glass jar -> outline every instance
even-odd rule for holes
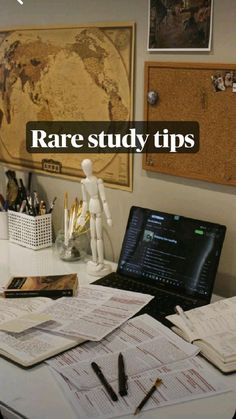
[[[57,235],[55,244],[55,248],[56,252],[60,259],[67,261],[71,261],[85,260],[88,254],[89,250],[89,238],[87,232],[79,233],[73,233],[71,237],[68,241],[68,243],[65,243],[64,231],[60,230]]]

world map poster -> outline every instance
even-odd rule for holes
[[[74,27],[9,29],[0,32],[0,161],[10,166],[25,168],[39,172],[47,171],[54,175],[75,180],[82,176],[81,161],[89,155],[83,154],[40,154],[31,154],[26,151],[26,122],[31,121],[126,121],[132,120],[133,104],[133,66],[134,44],[134,24],[129,22],[117,25],[82,26]],[[95,174],[103,179],[111,187],[127,190],[132,190],[132,157],[128,154],[108,154],[96,153],[88,156],[93,160]]]

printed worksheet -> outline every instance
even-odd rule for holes
[[[191,348],[188,355],[177,346],[165,337],[157,337],[150,341],[139,344],[137,347],[129,348],[122,352],[124,358],[126,375],[130,378],[129,379],[138,374],[147,372],[163,365],[168,365],[177,361],[186,359],[189,356],[193,356],[196,352],[195,347]],[[82,390],[94,388],[100,386],[100,382],[97,376],[93,371],[91,365],[91,361],[76,363],[73,367],[69,366],[65,367],[62,372],[64,376],[70,380],[78,389]],[[117,382],[118,360],[119,353],[114,353],[97,358],[95,359],[109,383]]]
[[[186,342],[156,320],[147,314],[144,314],[131,319],[103,339],[99,342],[87,342],[56,357],[47,361],[48,364],[59,372],[63,373],[64,369],[68,367],[68,366],[73,368],[78,366],[78,364],[84,361],[91,361],[106,355],[122,352],[130,348],[136,347],[144,342],[151,343],[156,337],[164,337],[177,348],[186,354],[186,357],[194,355],[199,352],[199,348]]]
[[[128,396],[119,398],[117,402],[113,402],[107,394],[104,388],[101,386],[85,391],[79,391],[70,381],[54,370],[52,372],[62,389],[67,400],[69,400],[79,419],[105,419],[117,417],[134,413],[136,408],[158,378],[162,380],[161,384],[156,390],[143,409],[143,411],[178,403],[213,396],[230,390],[221,379],[209,370],[203,362],[195,358],[193,358],[157,368],[142,374],[138,374],[128,380]],[[116,381],[113,386],[114,390],[118,395],[118,384]]]
[[[66,297],[59,299],[49,307],[42,311],[42,313],[49,314],[53,320],[44,324],[39,326],[40,329],[69,336],[78,337],[82,337],[88,340],[99,341],[129,319],[143,308],[153,297],[149,295],[99,286],[91,285],[85,287],[81,287],[77,297],[72,298]]]

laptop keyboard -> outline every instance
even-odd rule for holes
[[[174,313],[174,307],[179,304],[184,310],[188,310],[198,306],[197,300],[191,299],[186,299],[177,295],[162,291],[151,286],[143,284],[129,278],[122,277],[115,273],[113,273],[93,282],[97,285],[102,285],[107,287],[118,288],[124,290],[143,293],[153,295],[155,298],[138,313],[138,315],[145,313],[149,314],[153,317],[159,320],[163,323],[168,323],[164,318],[168,315]]]

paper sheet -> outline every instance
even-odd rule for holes
[[[149,295],[127,291],[125,291],[99,286],[92,285],[85,287],[81,287],[77,297],[71,298],[65,297],[58,300],[53,304],[41,312],[51,315],[54,321],[45,324],[41,326],[42,330],[46,330],[69,336],[80,337],[94,341],[98,341],[102,339],[126,321],[135,314],[150,301],[153,297]]]
[[[161,378],[163,382],[143,409],[143,411],[182,402],[211,396],[231,390],[215,375],[199,360],[194,358],[192,359],[178,362],[167,367],[162,367],[152,370],[145,374],[138,374],[129,380],[128,396],[119,398],[118,402],[113,402],[107,395],[103,387],[100,386],[88,391],[78,391],[66,378],[52,370],[55,377],[62,389],[67,400],[69,400],[80,419],[106,419],[130,414],[134,413],[136,408],[157,379]],[[113,386],[118,395],[117,382]]]
[[[86,389],[98,386],[100,383],[96,376],[93,372],[91,366],[91,362],[95,360],[99,365],[108,381],[111,382],[117,380],[118,356],[121,350],[124,357],[127,375],[130,377],[139,373],[148,371],[159,366],[168,364],[194,356],[199,352],[199,348],[194,345],[185,342],[159,322],[147,315],[142,315],[131,320],[102,341],[96,345],[97,351],[95,353],[94,342],[89,342],[55,358],[47,361],[48,364],[66,377],[79,389]],[[119,345],[119,340],[125,343]],[[106,352],[109,346],[110,352]],[[118,343],[117,347],[115,343]]]
[[[134,376],[138,374],[147,372],[163,365],[168,365],[179,360],[186,359],[187,354],[180,349],[174,344],[164,337],[159,337],[147,342],[142,343],[137,346],[126,350],[122,352],[124,358],[126,369],[126,373],[130,379]],[[91,366],[91,361],[85,361],[63,369],[63,375],[67,378],[79,389],[84,390],[100,386],[100,381],[94,373]],[[118,360],[118,353],[114,353],[102,357],[96,358],[96,362],[97,362],[109,383],[117,382]]]
[[[186,353],[186,356],[191,356],[199,352],[199,348],[186,342],[167,328],[147,314],[144,314],[131,319],[107,336],[100,342],[87,342],[56,357],[47,361],[47,363],[58,371],[63,373],[63,368],[68,366],[75,367],[80,362],[87,361],[109,354],[122,352],[129,348],[135,347],[140,344],[146,342],[150,342],[157,337],[165,337],[179,348]]]
[[[149,341],[155,337],[160,335],[159,329],[149,324],[146,320],[151,318],[147,315],[143,315],[131,319],[113,332],[105,337],[101,342],[87,342],[82,345],[75,348],[50,360],[47,361],[53,368],[58,369],[68,366],[73,366],[78,362],[89,360],[104,355],[121,351],[145,341]]]
[[[14,333],[19,333],[37,326],[47,321],[51,320],[51,316],[44,314],[32,313],[19,318],[5,322],[1,324],[0,325],[0,331],[2,331]]]
[[[52,303],[51,299],[43,297],[37,297],[35,298],[15,298],[11,299],[7,298],[1,298],[0,305],[0,324],[4,323],[11,320],[21,317],[29,313],[36,312],[43,309],[43,308]]]

